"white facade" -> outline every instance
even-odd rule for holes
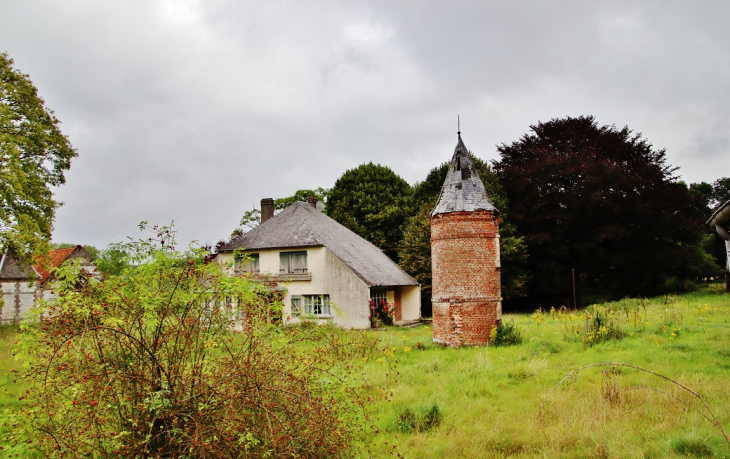
[[[38,281],[20,280],[9,280],[0,282],[2,289],[2,309],[0,313],[0,321],[3,323],[10,323],[19,322],[35,304],[39,290]]]
[[[285,290],[283,318],[285,323],[295,323],[303,317],[312,320],[331,321],[341,328],[370,328],[369,307],[371,289],[361,278],[325,247],[321,246],[298,248],[285,248],[248,250],[244,253],[258,256],[258,275],[267,280],[275,281]],[[418,285],[412,286],[383,286],[387,291],[387,302],[400,305],[401,320],[418,320],[420,316],[420,295]],[[292,252],[306,252],[306,272],[291,273],[281,272],[282,262],[282,253],[287,254]],[[218,253],[217,261],[223,265],[229,266],[230,274],[235,275],[235,264],[233,252]],[[310,306],[308,311],[304,310],[308,301],[316,302],[318,297],[329,299],[329,308],[325,307]],[[244,265],[243,270],[255,270],[255,263]],[[298,303],[300,311],[294,310]]]

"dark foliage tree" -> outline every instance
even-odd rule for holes
[[[385,166],[368,163],[347,171],[338,179],[331,190],[327,203],[326,211],[329,216],[378,247],[394,261],[398,262],[398,248],[402,239],[404,226],[412,211],[412,190],[409,184],[389,168]]]
[[[530,291],[532,295],[566,301],[571,297],[571,269],[575,269],[584,294],[613,297],[653,294],[667,289],[671,284],[682,285],[698,273],[707,256],[697,247],[702,234],[703,204],[674,174],[675,169],[666,164],[665,151],[655,149],[646,141],[626,127],[598,126],[594,117],[585,117],[557,119],[531,126],[531,132],[510,145],[504,144],[498,148],[502,158],[493,164],[508,197],[511,218],[528,245],[530,273],[534,276]]]
[[[719,206],[730,200],[730,177],[723,177],[713,182],[712,187],[712,191],[710,205],[713,210]]]
[[[711,184],[706,182],[694,183],[690,185],[690,192],[702,200],[704,207],[703,211],[705,220],[709,218],[717,207],[730,200],[730,178],[720,178]],[[706,266],[706,270],[701,275],[706,278],[713,277],[717,277],[721,275],[721,266],[726,258],[726,252],[724,240],[719,236],[714,227],[706,226],[702,246],[705,252],[711,255],[716,263],[714,267],[711,265]]]
[[[430,298],[432,282],[431,269],[430,214],[436,204],[449,167],[449,162],[446,162],[431,170],[425,180],[414,187],[413,200],[418,209],[416,214],[409,219],[404,231],[404,237],[400,249],[400,266],[420,283],[423,295]],[[527,256],[527,251],[523,239],[515,235],[514,226],[509,222],[506,199],[497,177],[488,164],[470,153],[471,158],[490,198],[501,214],[500,231],[500,246],[502,269],[502,294],[505,299],[514,299],[525,295],[527,282],[529,277],[525,267]]]
[[[51,234],[55,211],[61,204],[53,198],[52,188],[65,183],[64,172],[70,168],[71,159],[77,155],[66,136],[60,130],[59,121],[45,105],[29,77],[15,69],[13,60],[5,53],[0,53],[0,158],[0,246],[10,246],[27,257],[38,251],[44,251]]]

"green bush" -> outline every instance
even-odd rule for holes
[[[514,324],[514,322],[508,323],[499,323],[497,327],[493,328],[490,334],[490,344],[494,346],[507,346],[518,345],[522,343],[522,337],[520,332]]]
[[[396,424],[399,431],[406,432],[425,432],[437,427],[441,424],[442,415],[437,405],[434,404],[430,407],[426,406],[422,408],[418,414],[414,413],[410,408],[406,408],[397,414],[396,419]]]

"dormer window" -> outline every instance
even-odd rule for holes
[[[456,170],[459,171],[460,171],[460,158],[457,158],[456,166]]]

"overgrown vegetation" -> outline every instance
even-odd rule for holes
[[[373,386],[385,386],[393,393],[392,402],[378,404],[380,434],[373,439],[381,443],[373,449],[375,456],[389,452],[396,443],[398,452],[406,457],[444,458],[449,457],[652,457],[673,458],[696,457],[730,457],[730,450],[721,432],[701,412],[716,420],[727,433],[730,429],[730,301],[723,293],[705,292],[645,299],[628,299],[577,310],[555,308],[532,315],[504,315],[503,324],[514,324],[524,341],[517,346],[451,349],[432,345],[430,327],[379,333],[397,361],[397,382],[380,376],[382,363],[370,358],[366,367]],[[666,379],[626,366],[600,366],[587,368],[558,383],[573,370],[596,363],[625,363],[665,376],[698,394],[698,398]],[[435,404],[441,416],[441,424],[428,430],[417,428],[419,415]],[[613,337],[586,342],[586,320],[590,330],[620,330],[620,338],[612,331],[597,334]]]
[[[347,334],[331,327],[304,326],[287,328],[268,326],[269,318],[282,305],[262,285],[247,277],[228,277],[216,263],[205,263],[202,251],[175,252],[174,235],[168,228],[154,228],[155,234],[151,239],[117,246],[129,259],[122,274],[97,281],[72,265],[57,271],[59,298],[23,325],[19,349],[24,368],[16,372],[17,383],[26,391],[20,397],[20,410],[5,411],[6,450],[24,457],[34,450],[44,457],[184,457],[188,458],[271,457],[339,457],[349,452],[368,432],[368,387],[355,377],[354,369],[372,354],[377,341],[361,333]]]
[[[351,362],[359,383],[349,387],[372,399],[374,429],[367,432],[367,441],[352,449],[357,457],[379,457],[396,453],[408,457],[651,457],[730,457],[730,451],[720,429],[730,430],[730,299],[722,293],[707,292],[649,299],[628,299],[576,311],[558,307],[532,315],[505,315],[503,324],[513,324],[523,337],[521,345],[454,349],[431,345],[431,327],[408,329],[391,328],[384,332],[356,332],[327,329],[306,324],[296,329],[268,329],[266,336],[283,338],[295,345],[279,349],[294,361],[317,358],[315,353],[325,349],[328,359]],[[15,385],[5,379],[3,434],[8,435],[11,420],[7,415],[23,404],[16,399],[23,394],[25,381]],[[586,344],[586,324],[594,330],[597,315],[604,327],[607,320],[621,330],[621,339],[602,339]],[[9,355],[15,336],[14,328],[0,329],[0,352]],[[339,373],[315,379],[317,391],[329,395]],[[294,334],[309,332],[321,333],[315,341],[291,341]],[[2,360],[5,370],[19,367],[10,357]],[[26,449],[13,449],[22,456],[28,457]],[[693,392],[697,397],[678,386],[676,382]],[[342,390],[337,397],[350,395]]]
[[[520,332],[515,325],[513,320],[509,322],[501,322],[491,330],[489,344],[493,346],[509,346],[521,344],[523,340]]]

